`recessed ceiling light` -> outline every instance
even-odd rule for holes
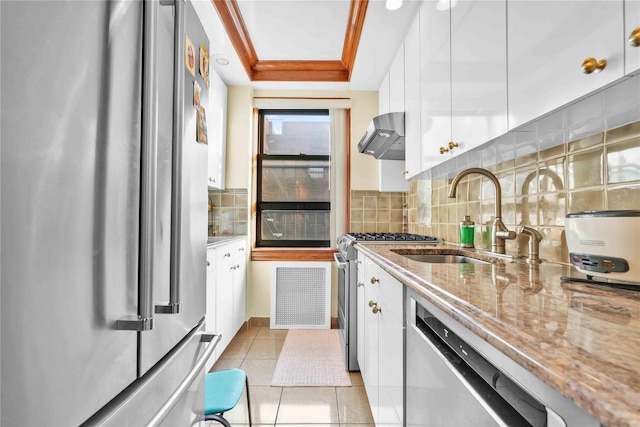
[[[228,65],[230,62],[225,56],[221,55],[215,55],[214,58],[215,62],[220,65]]]
[[[385,5],[386,9],[391,10],[391,11],[399,9],[402,5],[403,0],[386,0],[386,1]]]

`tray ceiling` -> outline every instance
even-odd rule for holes
[[[217,11],[217,18],[224,30],[223,39],[211,46],[212,63],[216,71],[227,85],[247,84],[259,89],[284,89],[355,90],[377,90],[391,62],[401,46],[408,27],[422,1],[405,0],[402,8],[391,12],[385,9],[383,0],[211,0]],[[225,57],[231,62],[227,67],[215,62],[216,57]]]

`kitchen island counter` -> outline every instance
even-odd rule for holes
[[[391,250],[396,249],[421,251],[425,249],[435,253],[456,250],[457,246],[443,243],[438,245],[410,244],[374,244],[358,243],[356,247],[397,279],[506,356],[609,427],[640,425],[640,292],[618,289],[612,287],[561,281],[561,276],[585,277],[570,265],[546,262],[531,266],[523,260],[500,258],[494,264],[456,264],[428,263],[413,261]],[[481,253],[471,251],[475,257],[484,257]]]

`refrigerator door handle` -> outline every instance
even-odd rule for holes
[[[180,314],[181,305],[179,279],[180,275],[180,225],[182,221],[182,212],[180,204],[182,197],[182,151],[184,127],[184,98],[185,94],[184,83],[184,59],[185,45],[183,40],[185,32],[185,21],[184,0],[163,0],[160,5],[167,6],[174,6],[174,42],[173,81],[172,165],[171,218],[171,254],[170,283],[169,302],[155,305],[155,313],[162,314]]]
[[[146,425],[146,427],[154,427],[159,425],[166,417],[194,381],[201,376],[206,363],[210,357],[221,338],[220,334],[203,333],[201,336],[201,342],[211,342],[188,374],[176,388],[171,395],[154,416]]]
[[[144,1],[143,67],[142,96],[142,122],[140,204],[140,264],[138,289],[139,295],[138,316],[127,316],[116,321],[116,328],[123,330],[145,331],[153,329],[154,325],[153,297],[152,292],[154,265],[154,241],[156,233],[157,152],[157,122],[158,118],[157,105],[157,38],[158,4],[154,1]]]

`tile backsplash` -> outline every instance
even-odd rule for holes
[[[218,190],[210,189],[208,193],[209,198],[208,217],[208,237],[221,236],[248,235],[248,193],[246,189],[234,189]]]
[[[640,121],[606,131],[584,136],[556,146],[522,154],[490,166],[482,166],[496,175],[502,188],[502,214],[505,225],[514,232],[517,226],[524,225],[537,229],[543,236],[540,248],[541,258],[566,263],[568,254],[564,232],[564,220],[568,213],[590,210],[640,209]],[[479,248],[490,249],[488,229],[494,216],[495,189],[492,183],[482,175],[473,174],[461,179],[456,199],[447,197],[451,181],[449,177],[411,181],[408,197],[408,232],[439,236],[450,242],[458,243],[458,227],[464,216],[469,214],[476,225],[475,245]],[[527,254],[527,239],[522,235],[515,240],[505,242],[507,253],[522,255]],[[430,198],[430,202],[426,204],[421,200]],[[430,209],[429,215],[425,215],[424,209]]]
[[[407,232],[407,194],[403,192],[386,192],[351,190],[351,197],[350,226],[350,232]]]

